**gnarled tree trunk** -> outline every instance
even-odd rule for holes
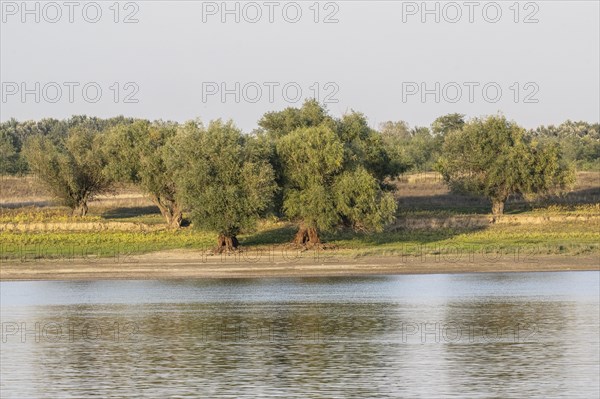
[[[176,202],[172,200],[167,200],[163,199],[158,196],[153,196],[152,199],[159,209],[162,215],[165,219],[169,227],[175,229],[179,228],[181,226],[183,218],[182,215],[182,210]]]
[[[492,199],[492,223],[496,222],[500,219],[504,212],[504,208],[505,202],[507,200],[497,199]]]
[[[88,209],[87,202],[83,201],[82,200],[76,207],[72,209],[72,216],[74,216],[83,217],[87,215]]]
[[[229,252],[237,250],[239,243],[236,236],[231,236],[220,234],[217,239],[217,253]]]
[[[299,230],[296,234],[293,242],[298,245],[309,247],[320,244],[321,242],[318,233],[317,229],[313,227],[309,227],[301,226]]]
[[[170,228],[176,229],[180,227],[181,227],[182,222],[183,218],[182,215],[182,211],[176,206],[172,207],[174,208],[166,208],[165,213],[162,213],[165,217]]]

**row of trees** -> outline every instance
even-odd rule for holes
[[[97,133],[115,125],[134,122],[134,118],[124,118],[122,116],[106,119],[81,115],[64,120],[60,120],[52,118],[46,118],[39,121],[28,120],[20,122],[14,119],[0,123],[0,174],[22,174],[27,173],[30,169],[22,150],[25,142],[31,137],[39,135],[50,138],[53,142],[58,143],[66,139],[71,129],[78,127]]]
[[[410,128],[405,121],[391,122],[386,122],[381,125],[379,130],[386,139],[398,145],[401,149],[401,156],[404,162],[408,164],[411,170],[418,171],[430,171],[437,170],[436,166],[442,154],[444,139],[447,133],[460,129],[465,125],[464,115],[456,113],[438,117],[430,127],[418,127]],[[547,144],[558,143],[562,149],[562,155],[566,162],[573,164],[579,170],[600,170],[600,127],[599,123],[575,122],[569,120],[559,125],[542,126],[525,132],[526,139]]]
[[[26,139],[22,150],[30,168],[64,204],[72,209],[74,215],[86,215],[88,201],[96,195],[108,192],[114,182],[133,182],[147,194],[158,207],[170,227],[179,228],[183,219],[183,210],[187,210],[194,226],[218,232],[218,246],[222,250],[236,249],[239,231],[252,228],[259,217],[271,212],[298,222],[299,228],[295,243],[311,246],[320,243],[319,233],[344,225],[357,230],[378,231],[394,218],[396,207],[390,185],[385,182],[406,170],[405,166],[393,161],[380,134],[369,127],[366,119],[361,113],[353,112],[338,119],[331,117],[321,105],[314,101],[308,101],[301,107],[266,114],[259,123],[261,129],[250,135],[244,134],[232,122],[212,121],[206,127],[195,120],[182,125],[166,122],[150,122],[143,120],[124,120],[100,130],[82,124],[71,128],[64,139],[48,135],[36,134]]]
[[[13,119],[0,123],[0,174],[23,174],[30,170],[22,151],[24,142],[30,137],[37,135],[48,136],[56,142],[64,139],[72,128],[83,127],[96,133],[117,125],[134,123],[134,118],[117,117],[106,119],[83,116],[75,116],[65,120],[48,118],[37,121],[25,121],[19,122]],[[389,154],[396,160],[404,164],[412,171],[434,171],[440,157],[445,135],[450,131],[459,129],[465,124],[464,115],[455,113],[439,117],[428,127],[410,127],[405,121],[390,121],[380,124],[378,130],[387,144],[394,148]],[[541,126],[527,131],[526,135],[531,139],[548,143],[556,142],[560,143],[565,161],[575,164],[578,170],[600,170],[600,127],[599,123],[575,122],[569,120],[559,125]]]
[[[194,226],[217,232],[219,250],[232,250],[238,246],[237,236],[242,230],[251,229],[260,217],[271,212],[299,224],[294,243],[310,246],[321,243],[319,233],[343,226],[360,231],[380,231],[394,219],[397,205],[392,194],[392,179],[417,164],[427,163],[441,171],[451,189],[489,197],[495,219],[502,214],[504,203],[510,194],[539,194],[567,188],[574,181],[573,169],[563,157],[558,143],[538,139],[501,115],[465,122],[461,114],[452,114],[437,119],[432,126],[433,137],[426,128],[409,130],[403,122],[383,124],[381,132],[370,128],[364,115],[354,111],[335,119],[317,101],[309,100],[303,106],[265,114],[252,134],[243,134],[232,122],[212,121],[206,126],[196,120],[182,124],[118,118],[101,121],[91,117],[68,121],[66,133],[56,124],[46,133],[33,133],[24,138],[21,151],[29,167],[75,215],[86,215],[88,201],[98,194],[109,192],[114,182],[134,183],[152,199],[171,228],[179,228],[186,209]]]

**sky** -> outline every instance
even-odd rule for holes
[[[600,109],[600,1],[417,1],[189,1],[110,1],[88,2],[0,1],[0,120],[17,119],[65,118],[78,113],[103,117],[120,115],[173,121],[231,119],[245,131],[251,131],[265,112],[301,105],[305,98],[317,97],[335,117],[352,110],[364,112],[373,128],[388,120],[404,120],[412,126],[427,126],[438,116],[458,111],[471,118],[500,112],[526,128],[563,122],[567,119],[598,122]]]

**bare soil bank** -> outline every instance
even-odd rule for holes
[[[307,277],[412,274],[427,274],[489,272],[579,271],[586,270],[600,271],[600,255],[582,256],[538,255],[532,257],[517,259],[509,256],[499,259],[466,259],[455,262],[432,256],[425,257],[401,256],[368,256],[355,258],[338,256],[333,257],[311,254],[294,259],[279,257],[256,258],[250,255],[208,256],[194,251],[167,251],[124,258],[41,260],[0,264],[0,281],[27,280],[95,280],[118,279],[165,279]]]

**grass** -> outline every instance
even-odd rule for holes
[[[102,220],[101,216],[71,217],[69,210],[62,208],[48,208],[30,207],[32,206],[20,208],[3,210],[0,214],[0,223],[6,224],[9,223],[67,223],[98,222]]]
[[[530,203],[517,198],[507,205],[507,223],[487,224],[484,219],[489,213],[489,204],[484,200],[450,193],[436,174],[411,175],[402,177],[397,183],[397,197],[399,204],[398,223],[386,232],[365,234],[341,230],[323,234],[322,239],[336,249],[333,253],[347,256],[448,254],[458,251],[465,253],[508,254],[524,251],[546,254],[580,255],[600,253],[600,172],[580,172],[577,187],[565,197],[556,197]],[[47,205],[48,197],[34,197],[43,204],[36,206],[13,206],[20,202],[29,203],[28,198],[19,195],[36,192],[29,178],[11,178],[2,182],[5,186],[9,182],[12,188],[0,192],[0,260],[13,259],[104,257],[176,249],[207,250],[215,245],[216,237],[214,233],[195,230],[189,227],[174,231],[166,230],[157,208],[142,195],[128,186],[120,190],[118,196],[101,197],[90,204],[90,214],[84,218],[71,218],[67,209]],[[240,242],[245,249],[263,248],[269,246],[287,246],[295,232],[296,226],[274,219],[260,221],[257,230],[240,235]],[[407,218],[436,219],[456,217],[478,218],[485,221],[477,226],[457,223],[445,228],[403,227],[402,220]],[[133,223],[149,226],[148,231],[77,231],[77,226],[84,222],[94,223],[101,227],[106,224]],[[35,230],[25,232],[3,229],[2,224],[14,224],[36,226]],[[44,230],[44,224],[62,224],[62,231]]]
[[[600,239],[600,234],[579,223],[557,222],[537,226],[523,225],[493,225],[484,229],[456,230],[447,229],[427,230],[410,230],[369,235],[357,236],[350,233],[330,236],[330,242],[337,245],[352,255],[358,256],[384,254],[431,253],[459,250],[463,252],[473,251],[505,254],[525,249],[535,250],[541,253],[554,254],[566,254],[577,255],[597,252]]]
[[[192,248],[196,249],[207,248],[214,244],[214,236],[209,233],[184,230],[174,232],[163,230],[154,232],[118,232],[108,231],[100,233],[96,232],[52,232],[26,233],[4,232],[0,233],[2,244],[0,250],[2,259],[24,259],[82,257],[108,257],[118,255],[137,254],[163,250],[174,249]]]
[[[451,193],[445,184],[440,174],[433,172],[403,175],[396,181],[396,195],[399,205],[399,215],[430,216],[443,216],[485,214],[490,213],[490,204],[488,200],[463,194]],[[600,172],[585,171],[577,173],[577,181],[571,192],[561,196],[551,196],[530,201],[514,196],[509,199],[505,210],[506,214],[521,214],[540,209],[544,212],[558,210],[561,205],[565,209],[576,207],[580,209],[589,205],[596,206],[600,203]]]
[[[345,231],[323,234],[324,241],[336,247],[335,254],[351,256],[417,254],[432,254],[456,251],[507,254],[522,250],[534,250],[538,253],[575,255],[599,253],[600,233],[588,225],[572,222],[551,222],[538,225],[493,225],[484,229],[463,229],[409,230],[368,234],[362,234]],[[148,232],[43,232],[29,233],[0,231],[2,259],[32,258],[47,258],[99,256],[113,256],[117,254],[134,254],[173,249],[185,249],[206,250],[215,246],[215,233],[198,231],[191,228],[185,228],[175,232],[164,230]],[[241,235],[240,242],[247,249],[287,245],[296,230],[293,225],[282,223],[268,223],[255,232]]]

